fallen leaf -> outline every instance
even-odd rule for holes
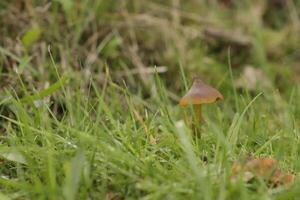
[[[16,162],[22,164],[27,164],[26,160],[22,154],[16,150],[12,149],[8,149],[4,151],[0,151],[0,156],[4,159],[14,162]]]
[[[256,90],[258,86],[259,87],[264,88],[264,89],[271,88],[271,84],[267,76],[261,69],[255,68],[252,66],[245,66],[243,71],[240,77],[235,81],[235,85],[237,88],[241,88],[246,89],[252,91]]]
[[[276,187],[280,185],[287,185],[293,182],[295,177],[293,174],[289,173],[284,173],[279,167],[276,160],[270,157],[252,158],[250,157],[247,161],[243,163],[239,162],[235,162],[232,166],[231,171],[231,179],[232,181],[236,181],[239,176],[243,176],[242,177],[245,182],[249,182],[251,180],[255,178],[261,178],[271,185],[269,186]]]
[[[280,185],[281,177],[282,179],[282,174],[281,170],[276,170],[274,174],[271,179],[271,184],[274,184],[272,185],[277,186],[279,183]]]
[[[106,200],[115,200],[119,199],[117,195],[114,193],[110,191],[110,192],[107,193],[105,199]]]
[[[289,184],[293,182],[295,178],[295,175],[291,174],[292,173],[288,173],[284,175],[281,181],[284,185],[285,185]]]
[[[276,170],[273,176],[270,181],[271,185],[275,187],[279,185],[288,185],[294,181],[295,176],[292,174],[288,172],[287,173],[283,173],[280,169]]]
[[[243,176],[243,180],[246,182],[248,182],[254,178],[254,174],[251,172],[247,171],[245,172],[244,172]]]
[[[277,162],[275,159],[271,158],[259,158],[251,160],[246,163],[245,168],[246,171],[250,171],[254,172],[257,176],[262,176],[266,177],[270,176],[270,175],[276,167],[277,163]]]
[[[212,27],[207,27],[206,29],[205,27],[204,34],[205,36],[210,39],[213,39],[221,41],[226,42],[232,45],[236,45],[245,47],[249,47],[252,46],[252,42],[250,37],[246,36],[244,35],[246,34],[239,33],[235,31],[224,30],[224,29]]]

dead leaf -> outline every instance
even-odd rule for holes
[[[295,182],[294,181],[295,177],[296,176],[290,173],[287,173],[282,177],[281,182],[285,185]]]
[[[0,156],[4,159],[14,162],[22,164],[27,164],[25,157],[19,152],[17,150],[11,149],[7,149],[3,151],[0,151]]]
[[[258,159],[254,159],[247,162],[245,166],[245,170],[247,171],[251,171],[257,175],[257,176],[266,177],[270,176],[270,175],[275,168],[276,168],[277,162],[275,159],[271,158],[256,158]]]
[[[116,194],[111,191],[107,193],[105,197],[105,200],[115,200],[119,199],[117,194]]]
[[[281,172],[281,170],[276,170],[276,171],[273,176],[271,180],[271,184],[275,187],[279,185],[288,185],[294,181],[295,176],[292,174],[288,172],[286,173]]]
[[[210,27],[206,27],[204,31],[204,35],[208,38],[219,40],[225,42],[226,42],[232,45],[236,45],[244,47],[250,47],[252,44],[251,38],[246,36],[244,34],[233,31],[225,30],[220,28]]]
[[[245,163],[237,162],[236,162],[232,165],[231,174],[231,179],[232,181],[236,181],[239,176],[243,176],[242,177],[245,182],[248,182],[254,178],[261,178],[268,182],[270,186],[275,187],[276,187],[280,185],[287,185],[293,182],[295,178],[293,174],[289,173],[284,173],[279,167],[276,160],[270,157],[263,157],[259,158],[252,158],[248,159]]]
[[[277,186],[280,182],[282,177],[282,173],[281,170],[276,170],[272,178],[271,179],[271,184],[274,184],[272,185]]]
[[[255,68],[252,66],[245,66],[240,78],[235,81],[235,85],[237,88],[241,88],[246,89],[252,91],[254,91],[259,87],[266,89],[271,88],[271,84],[267,76],[261,69]]]
[[[252,179],[254,178],[254,174],[250,172],[246,171],[247,172],[244,172],[243,176],[243,180],[246,182],[248,182]]]

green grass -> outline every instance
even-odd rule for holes
[[[265,6],[260,2],[245,1],[228,8],[215,1],[209,3],[179,2],[179,10],[174,9],[177,1],[120,1],[72,1],[62,0],[54,2],[47,8],[46,1],[34,1],[18,9],[18,1],[4,1],[0,3],[1,30],[0,47],[0,199],[147,199],[216,199],[220,200],[245,199],[298,199],[300,195],[299,177],[300,167],[300,118],[299,55],[299,31],[294,12],[298,12],[299,3],[291,1],[285,9],[291,14],[272,21],[272,12],[279,12],[274,8],[266,8],[264,15],[253,15],[256,6]],[[232,162],[243,159],[250,154],[257,156],[270,156],[276,159],[283,170],[293,172],[296,176],[295,182],[288,187],[271,188],[263,181],[248,183],[241,181],[234,182],[230,179]],[[219,89],[225,98],[213,105],[202,106],[205,123],[201,126],[202,138],[193,138],[190,124],[192,109],[178,106],[178,101],[190,86],[194,75],[198,75],[206,82]],[[252,47],[242,47],[219,38],[212,40],[206,37],[204,29],[211,26],[229,31],[240,31],[251,40]],[[247,85],[237,86],[237,82],[248,64],[259,70],[264,75],[250,90]],[[250,17],[253,24],[247,23]],[[202,161],[207,156],[207,162]]]

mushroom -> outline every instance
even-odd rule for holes
[[[179,103],[182,107],[189,105],[189,104],[193,105],[193,108],[195,113],[196,121],[195,126],[197,123],[200,124],[202,120],[201,108],[201,104],[210,104],[215,102],[221,99],[223,99],[223,95],[216,89],[204,83],[201,79],[197,78],[195,78],[192,86],[185,96],[182,97]]]

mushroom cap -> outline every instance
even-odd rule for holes
[[[213,103],[218,100],[223,99],[223,95],[216,89],[210,86],[205,84],[201,79],[197,78],[195,78],[192,86],[185,96],[182,97],[179,103],[181,106],[185,106],[189,104],[197,105],[198,104],[208,104]]]

